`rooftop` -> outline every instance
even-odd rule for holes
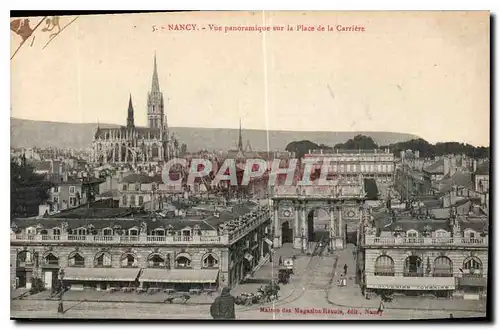
[[[423,171],[432,174],[444,174],[444,159],[440,159],[435,162],[427,167],[423,169]]]

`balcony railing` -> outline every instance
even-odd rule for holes
[[[173,236],[169,235],[165,236],[151,235],[125,236],[120,236],[116,235],[112,236],[94,235],[62,235],[58,236],[40,235],[30,235],[16,234],[11,236],[11,242],[41,242],[48,243],[52,242],[56,243],[73,243],[80,242],[106,244],[122,244],[127,243],[140,245],[145,244],[163,245],[176,244],[204,245],[217,244],[229,244],[229,235],[213,236],[198,235],[190,236]]]
[[[393,237],[365,237],[365,245],[379,245],[402,246],[444,246],[448,245],[453,246],[488,246],[488,237],[480,238],[464,238],[460,237],[448,238],[415,238],[399,237],[400,238]]]

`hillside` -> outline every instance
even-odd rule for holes
[[[93,136],[98,124],[89,123],[81,124],[38,121],[11,118],[11,147],[39,147],[43,148],[51,146],[57,148],[86,148],[91,146]],[[371,137],[379,145],[386,145],[418,138],[418,136],[408,134],[388,132],[310,132],[288,131],[269,131],[269,146],[271,150],[284,150],[290,141],[305,140],[314,141],[319,144],[333,145],[344,142],[359,134]],[[182,144],[186,143],[189,151],[195,151],[205,148],[211,150],[226,150],[235,148],[238,137],[238,129],[227,129],[176,127],[170,128]],[[244,145],[248,139],[253,150],[259,151],[267,149],[267,135],[265,130],[243,130]],[[100,127],[112,127],[117,125],[100,124]]]

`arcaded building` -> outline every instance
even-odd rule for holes
[[[11,224],[11,285],[17,287],[31,287],[32,278],[40,278],[48,289],[55,285],[60,270],[64,269],[64,282],[74,290],[92,289],[103,290],[114,288],[168,288],[179,291],[200,290],[213,290],[221,285],[234,286],[244,278],[269,252],[271,247],[266,243],[271,214],[268,208],[251,202],[243,202],[221,207],[213,204],[201,203],[183,210],[179,209],[167,216],[153,213],[143,213],[139,210],[130,208],[77,208],[48,217],[14,219]]]
[[[365,224],[364,234],[359,243],[361,253],[358,257],[358,270],[364,284],[366,293],[379,293],[383,291],[411,295],[432,294],[439,297],[463,297],[469,299],[477,299],[486,295],[487,289],[488,261],[488,216],[477,207],[465,215],[457,215],[455,208],[448,208],[449,216],[438,219],[429,215],[416,215],[409,212],[395,213],[384,211],[374,215],[371,222]]]

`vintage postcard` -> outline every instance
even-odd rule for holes
[[[390,320],[486,318],[488,297],[490,194],[490,13],[485,11],[453,12],[239,12],[175,12],[27,17],[11,16],[11,178],[10,261],[11,312],[12,319],[75,319]]]

